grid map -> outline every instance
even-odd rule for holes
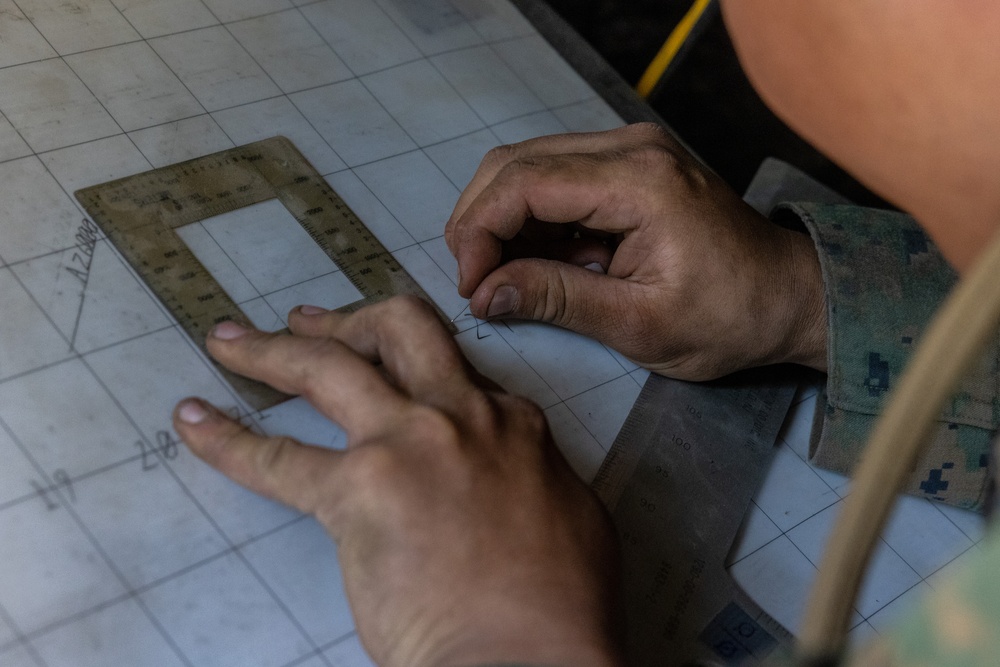
[[[605,130],[622,122],[506,0],[0,0],[0,468],[0,664],[7,666],[176,665],[349,666],[370,664],[355,635],[336,565],[335,548],[315,522],[240,489],[189,455],[170,430],[170,411],[180,397],[199,394],[264,430],[331,447],[344,446],[343,433],[298,400],[251,415],[83,213],[71,195],[81,188],[282,133],[295,144],[446,313],[457,315],[458,343],[481,371],[544,407],[557,441],[584,480],[593,477],[645,379],[645,371],[593,341],[548,326],[516,322],[485,324],[468,316],[454,286],[455,265],[441,237],[444,221],[485,151],[497,145],[555,132]],[[816,387],[804,387],[732,559],[732,574],[764,608],[794,631],[824,538],[848,485],[844,478],[812,469],[804,461]],[[333,307],[353,300],[353,287],[300,236],[281,208],[267,203],[186,228],[183,236],[255,323],[264,328],[282,327],[282,315],[299,302]],[[975,547],[982,529],[979,517],[908,497],[895,513],[858,604],[854,636],[865,639]]]

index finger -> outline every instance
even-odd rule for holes
[[[586,226],[617,234],[634,229],[635,218],[626,212],[631,203],[617,179],[628,175],[619,173],[622,161],[615,157],[600,157],[590,154],[565,154],[518,160],[505,166],[471,204],[453,226],[451,246],[459,266],[459,293],[467,298],[471,296],[483,279],[500,264],[503,242],[514,238],[529,218],[556,223],[578,222]],[[616,214],[595,216],[601,210]]]
[[[454,224],[504,167],[517,160],[566,154],[582,154],[625,149],[650,141],[661,143],[670,148],[679,146],[675,139],[660,127],[649,123],[640,123],[602,132],[557,134],[539,137],[513,144],[499,146],[488,152],[482,161],[473,177],[460,196],[445,228],[445,239],[454,254],[455,248],[450,244]]]
[[[343,427],[349,436],[349,442],[381,432],[391,426],[395,416],[402,414],[410,402],[387,382],[373,365],[337,340],[264,333],[243,328],[232,322],[223,322],[206,339],[209,352],[220,362],[234,372],[266,383],[285,393],[302,396],[322,413]]]

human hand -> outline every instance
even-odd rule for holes
[[[289,315],[291,335],[266,334],[223,322],[206,340],[209,352],[231,370],[267,383],[289,394],[299,394],[345,429],[349,442],[345,452],[303,445],[289,438],[258,436],[196,398],[183,401],[174,412],[174,428],[195,454],[247,488],[316,516],[337,543],[347,593],[361,639],[375,661],[384,666],[457,665],[516,662],[587,666],[618,664],[611,617],[616,588],[617,558],[609,518],[596,498],[574,474],[553,443],[541,410],[529,401],[505,393],[470,367],[432,309],[416,298],[396,298],[347,315],[299,308]]]
[[[601,340],[652,371],[680,379],[706,380],[749,367],[790,361],[825,370],[827,326],[824,289],[816,252],[808,236],[780,228],[758,214],[657,125],[641,124],[602,133],[549,136],[498,148],[488,154],[460,198],[446,227],[445,238],[459,265],[459,292],[470,300],[470,311],[479,318],[512,317],[550,322]]]

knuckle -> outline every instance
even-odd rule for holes
[[[367,325],[378,338],[385,342],[397,342],[412,336],[413,326],[425,326],[437,318],[436,313],[431,305],[417,296],[409,295],[397,295],[385,300],[366,309]]]
[[[534,318],[547,322],[565,325],[569,325],[568,318],[567,285],[560,270],[547,273],[543,298],[536,303],[535,308]]]
[[[293,449],[298,444],[288,436],[280,436],[264,440],[258,447],[254,448],[252,461],[254,469],[262,472],[266,475],[271,475],[285,467]]]
[[[467,393],[463,401],[463,415],[468,422],[474,432],[496,433],[502,429],[504,424],[503,413],[494,396],[481,390],[476,390]]]
[[[516,145],[504,144],[490,149],[483,158],[480,169],[485,169],[495,172],[501,169],[510,162],[517,158],[518,152]]]
[[[527,440],[534,442],[538,436],[548,432],[548,422],[542,409],[528,398],[502,392],[485,392],[479,391],[472,395],[463,412],[474,433],[508,434],[512,428],[521,430],[529,436]]]
[[[437,317],[435,311],[425,300],[413,295],[396,295],[381,303],[381,317],[383,321],[391,325],[410,322],[417,320]]]
[[[414,405],[406,416],[403,429],[388,437],[380,437],[354,446],[344,458],[338,471],[337,483],[343,502],[330,510],[330,515],[323,518],[336,522],[357,518],[375,522],[384,527],[404,529],[411,524],[416,501],[428,493],[428,481],[433,480],[434,489],[438,484],[470,483],[470,457],[457,422],[440,411],[428,406]]]
[[[505,445],[501,451],[516,453],[511,459],[527,465],[529,469],[537,472],[543,469],[545,460],[552,444],[551,434],[547,420],[543,411],[538,405],[526,398],[507,394],[495,395],[496,413],[494,417],[494,434],[500,434]]]
[[[456,227],[460,218],[458,213],[456,210],[451,216],[445,224],[444,235],[446,245],[455,255],[456,246],[455,241]]]
[[[463,388],[471,383],[467,365],[463,358],[452,351],[450,339],[444,345],[434,346],[432,350],[436,357],[435,365],[431,375],[431,379],[437,379],[440,387]]]
[[[627,126],[624,130],[629,133],[635,136],[641,143],[659,146],[679,154],[684,154],[684,151],[676,138],[665,128],[661,125],[651,122],[643,122]]]
[[[631,158],[642,173],[655,173],[672,177],[679,176],[683,170],[683,165],[678,155],[673,151],[659,144],[646,143],[631,150]]]
[[[454,470],[466,467],[475,456],[471,452],[478,449],[489,439],[507,430],[506,412],[489,393],[474,389],[464,394],[457,409],[445,410],[423,405],[414,407],[407,424],[407,429],[412,442],[416,443],[430,459],[440,464],[443,469]]]
[[[217,432],[199,450],[200,457],[216,467],[224,467],[230,464],[241,450],[240,443],[249,431],[247,427],[236,424],[227,424]]]
[[[628,158],[633,165],[635,171],[643,181],[649,181],[649,175],[652,174],[677,186],[693,191],[702,190],[708,186],[710,178],[709,173],[698,163],[676,146],[659,143],[644,143],[629,151]]]
[[[201,459],[213,467],[219,469],[226,469],[232,459],[233,444],[240,432],[231,429],[227,429],[216,433],[207,438],[196,433],[192,436],[188,436],[184,439],[190,449]]]
[[[321,520],[335,525],[359,519],[370,526],[372,522],[386,526],[406,525],[405,516],[409,509],[404,488],[406,484],[407,468],[405,463],[393,448],[380,444],[372,443],[353,449],[343,460],[337,476],[337,487],[341,501],[323,509]]]
[[[382,446],[373,445],[360,447],[350,452],[349,456],[345,458],[343,468],[343,484],[350,489],[352,494],[357,493],[370,492],[379,496],[384,489],[393,487],[399,473],[399,464],[396,456],[390,449]]]
[[[624,131],[652,141],[657,141],[665,138],[669,135],[662,126],[653,122],[641,122],[629,125],[624,128]]]
[[[384,310],[376,323],[381,337],[387,341],[419,340],[421,345],[427,348],[427,352],[435,358],[436,367],[451,372],[461,366],[460,359],[453,341],[444,327],[440,316],[430,303],[416,296],[406,295],[393,298],[385,302]]]
[[[460,449],[460,445],[463,440],[460,428],[452,418],[443,412],[429,406],[420,405],[415,407],[411,415],[408,426],[410,430],[420,442],[431,444],[436,448],[444,450]],[[470,411],[475,411],[474,401],[466,400],[463,407],[467,407]]]
[[[495,182],[515,192],[521,192],[542,173],[545,171],[544,166],[553,164],[551,160],[530,156],[517,156],[507,161],[499,170]]]
[[[299,389],[301,394],[307,397],[314,397],[325,388],[324,381],[329,365],[326,361],[340,354],[343,348],[343,344],[332,338],[316,338],[309,341],[310,345],[288,369],[296,377],[292,377],[292,384]]]
[[[510,396],[509,399],[512,409],[518,416],[522,424],[534,435],[544,433],[548,431],[548,422],[542,409],[534,402],[526,398],[518,396]]]

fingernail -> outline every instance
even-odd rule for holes
[[[301,305],[298,309],[299,313],[307,316],[311,316],[323,314],[329,312],[329,311],[323,308],[317,306],[309,305]]]
[[[188,399],[181,404],[178,410],[178,418],[186,424],[195,425],[202,423],[209,417],[209,412],[201,401],[194,399]]]
[[[497,317],[511,313],[513,311],[516,304],[518,294],[516,288],[508,285],[504,285],[497,288],[487,310],[487,317]]]
[[[583,267],[584,268],[591,271],[603,274],[605,273],[604,267],[598,262],[593,262],[588,264]]]
[[[216,338],[223,340],[233,340],[241,337],[246,334],[248,330],[230,319],[219,324],[212,330],[211,335]]]

